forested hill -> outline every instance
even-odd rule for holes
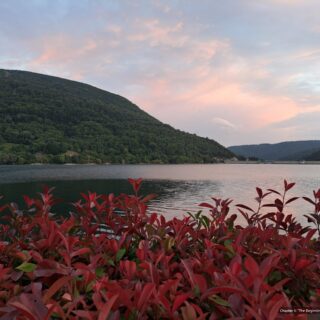
[[[233,152],[239,156],[250,157],[255,157],[264,160],[316,160],[317,156],[316,152],[320,150],[320,140],[308,140],[304,141],[290,141],[272,144],[245,145],[236,146],[232,146],[227,149]]]
[[[205,163],[214,162],[221,159],[234,157],[233,153],[214,141],[177,130],[168,125],[164,124],[147,114],[125,98],[82,83],[45,75],[22,71],[0,70],[0,164],[45,163]]]

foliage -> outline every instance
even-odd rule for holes
[[[63,79],[28,72],[0,70],[0,163],[5,164],[42,163],[212,163],[221,159],[234,157],[233,153],[214,141],[180,131],[160,122],[143,111],[123,97],[80,83]]]
[[[296,200],[287,196],[294,183],[284,182],[284,191],[257,189],[257,210],[241,204],[236,205],[246,221],[246,226],[236,224],[237,215],[229,213],[231,200],[213,199],[213,203],[201,203],[202,207],[210,210],[206,213],[199,212],[185,217],[168,220],[163,216],[147,212],[147,203],[154,195],[143,197],[138,195],[142,180],[130,179],[135,195],[100,195],[90,192],[82,195],[82,199],[73,204],[75,212],[66,217],[57,216],[52,209],[57,200],[52,196],[52,190],[45,188],[38,198],[32,199],[25,196],[26,209],[22,210],[14,204],[1,206],[2,218],[0,252],[0,319],[31,319],[35,320],[52,319],[214,319],[306,319],[306,315],[279,314],[279,308],[320,307],[320,259],[319,255],[320,233],[320,190],[314,193],[314,199],[306,198],[315,208],[314,213],[306,217],[318,228],[302,227],[291,214],[285,214],[286,205]],[[264,201],[272,194],[277,198],[269,204]],[[272,211],[265,213],[260,212],[264,208]]]

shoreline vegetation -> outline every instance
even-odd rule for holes
[[[238,160],[222,160],[217,162],[205,163],[107,163],[51,163],[34,163],[16,164],[18,163],[6,164],[0,163],[0,166],[6,166],[4,165],[15,166],[26,166],[30,165],[32,166],[55,165],[69,166],[82,165],[102,165],[100,166],[107,165],[148,165],[198,165],[225,164],[282,164],[286,165],[290,164],[295,165],[297,164],[302,165],[320,165],[320,161],[254,161],[250,160],[246,161]]]
[[[282,190],[256,188],[257,210],[242,204],[236,205],[238,212],[230,212],[230,199],[212,199],[211,203],[200,203],[202,211],[179,218],[168,219],[156,213],[147,214],[148,202],[156,195],[139,195],[142,179],[129,179],[134,193],[115,196],[111,194],[82,193],[79,201],[73,203],[73,210],[66,216],[55,212],[55,205],[59,201],[53,197],[53,189],[44,188],[37,198],[24,197],[24,207],[18,207],[15,203],[6,204],[0,199],[1,224],[0,229],[0,317],[4,319],[28,319],[32,320],[84,318],[93,320],[110,319],[209,319],[307,319],[308,315],[299,310],[308,309],[308,313],[319,313],[320,297],[320,269],[319,260],[320,238],[320,189],[313,192],[313,198],[303,197],[313,207],[313,213],[304,215],[310,225],[302,227],[286,207],[298,199],[289,195],[295,184],[284,181]],[[238,214],[245,218],[244,226],[237,223]],[[261,208],[269,208],[268,214],[260,212]]]

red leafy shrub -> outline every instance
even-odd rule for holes
[[[236,224],[237,215],[229,213],[231,200],[213,199],[213,204],[201,203],[210,212],[191,214],[187,217],[169,220],[154,213],[147,213],[147,203],[153,196],[142,197],[138,196],[141,180],[129,180],[134,189],[134,195],[98,195],[94,193],[82,194],[82,199],[74,204],[74,212],[67,217],[56,216],[51,210],[56,201],[52,195],[52,190],[45,189],[37,200],[24,197],[27,208],[23,210],[12,204],[1,206],[0,265],[0,319],[32,319],[36,320],[51,319],[185,319],[306,319],[306,315],[279,313],[279,309],[320,308],[320,258],[319,254],[320,230],[320,191],[314,192],[314,199],[304,198],[314,206],[314,213],[305,216],[316,228],[301,226],[291,214],[285,213],[286,205],[297,198],[287,198],[287,194],[294,184],[285,182],[283,194],[273,190],[264,191],[257,187],[258,210],[242,205],[236,205],[246,222],[245,226]],[[271,193],[277,198],[271,203],[264,203]]]

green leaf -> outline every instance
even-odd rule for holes
[[[149,235],[153,235],[155,233],[155,229],[152,225],[148,224],[146,225],[146,229]]]
[[[230,244],[232,244],[232,240],[230,239],[224,241],[224,245],[232,254],[236,254],[235,253],[233,246]]]
[[[202,216],[201,221],[204,227],[208,228],[210,224],[210,219],[206,216]]]
[[[268,282],[270,282],[274,283],[280,281],[282,279],[282,275],[280,271],[276,270],[272,272],[271,273],[268,277]]]
[[[169,236],[169,237],[164,240],[164,247],[166,251],[167,251],[171,250],[175,243],[175,239],[174,238]]]
[[[190,212],[187,212],[188,215],[194,219],[192,220],[196,220],[195,216]]]
[[[24,272],[33,272],[35,270],[36,266],[36,264],[24,262],[22,264],[15,268],[17,269]]]
[[[196,297],[199,297],[201,293],[200,289],[198,285],[197,285],[193,288],[193,292]]]
[[[116,255],[116,261],[119,262],[125,254],[126,253],[126,249],[124,248],[121,249],[120,248]]]
[[[99,277],[99,278],[104,276],[105,272],[104,273],[104,268],[102,267],[98,267],[95,272],[97,277]]]
[[[87,286],[85,290],[87,294],[88,293],[91,292],[94,286],[95,282],[96,281],[91,281]]]
[[[230,306],[228,302],[220,297],[216,295],[214,295],[212,296],[208,299],[219,305],[223,306],[228,307]]]
[[[113,260],[111,259],[110,259],[107,261],[109,265],[114,266],[115,266],[115,264]]]

